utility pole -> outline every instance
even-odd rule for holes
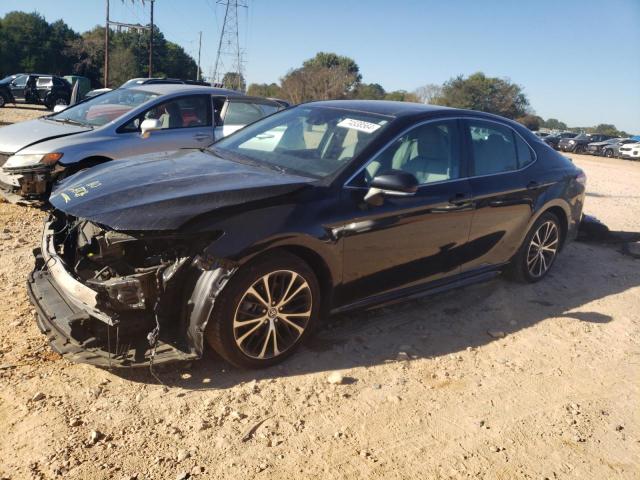
[[[148,73],[148,77],[151,78],[152,76],[152,67],[153,45],[154,23],[154,4],[155,0],[150,0],[151,5],[150,6],[150,20],[151,26],[150,33],[149,50]]]
[[[199,42],[198,55],[197,72],[197,76],[196,80],[199,81],[201,80],[201,47],[202,35],[202,31],[200,31],[199,34]]]
[[[221,83],[225,73],[230,72],[236,73],[237,89],[242,91],[242,53],[239,42],[238,12],[238,8],[248,8],[243,0],[218,0],[218,4],[225,6],[225,11],[223,23],[218,45],[218,49],[213,74],[213,81]],[[228,62],[225,67],[225,60]]]
[[[109,19],[109,0],[106,0],[106,12],[105,35],[105,43],[104,66],[104,87],[106,88],[108,87],[109,69],[109,27],[110,22]]]

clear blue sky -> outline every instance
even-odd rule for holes
[[[359,65],[365,82],[379,83],[387,90],[404,89],[409,91],[428,83],[441,83],[453,76],[481,71],[492,76],[506,77],[523,86],[536,113],[546,118],[555,117],[573,126],[588,126],[600,123],[613,123],[619,128],[640,134],[640,0],[579,1],[439,0],[328,0],[322,1],[290,0],[246,0],[250,8],[240,13],[240,38],[246,61],[247,82],[272,82],[320,51],[330,51],[352,57]],[[155,14],[156,22],[167,38],[181,45],[196,58],[198,31],[203,31],[202,71],[207,75],[213,65],[223,10],[214,0],[156,0]],[[61,18],[77,31],[84,31],[104,22],[104,0],[1,0],[0,15],[13,10],[39,11],[49,22]],[[111,0],[112,19],[134,23],[148,21],[149,5]]]

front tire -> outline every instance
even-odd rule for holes
[[[321,295],[316,275],[302,259],[285,251],[274,251],[239,269],[217,298],[205,332],[205,337],[209,345],[227,361],[241,368],[265,368],[281,362],[293,353],[314,329],[320,315]]]
[[[608,158],[612,158],[614,157],[613,150],[611,149],[607,149],[605,152],[605,156]]]
[[[562,229],[557,216],[550,212],[545,212],[532,226],[518,252],[514,257],[506,273],[512,279],[525,283],[534,283],[540,281],[547,275],[556,259],[562,240]]]
[[[6,100],[2,94],[0,94],[0,108],[4,107],[6,104],[7,103]]]

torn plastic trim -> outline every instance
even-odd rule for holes
[[[188,310],[188,323],[186,335],[188,344],[198,358],[202,357],[204,349],[204,333],[214,308],[215,302],[217,298],[228,282],[238,269],[238,266],[232,266],[224,261],[215,266],[211,269],[202,271],[197,280],[187,304]],[[223,262],[226,266],[221,266]]]
[[[42,253],[44,260],[44,266],[48,269],[56,284],[62,291],[65,297],[78,308],[85,311],[92,316],[106,323],[111,326],[115,325],[114,320],[107,314],[99,310],[97,306],[98,300],[98,293],[77,280],[66,270],[63,260],[59,257],[55,249],[54,242],[54,231],[52,228],[52,221],[47,221],[44,226],[42,241]]]

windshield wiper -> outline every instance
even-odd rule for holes
[[[64,123],[86,127],[93,129],[93,125],[83,123],[79,121],[70,119],[59,119],[53,118],[51,119],[57,122]]]

